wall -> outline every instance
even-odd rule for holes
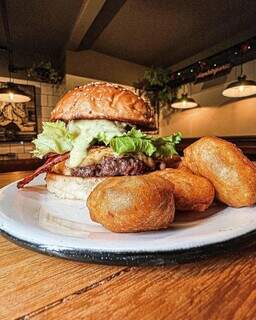
[[[91,82],[100,81],[102,80],[97,79],[93,79],[91,78],[78,76],[70,74],[66,74],[65,77],[65,86],[66,90],[70,90],[78,86],[82,86],[87,84]],[[130,90],[134,90],[134,87],[133,87],[126,85],[122,84],[121,86]]]
[[[117,83],[128,85],[132,85],[132,83],[143,77],[145,67],[140,65],[123,60],[112,57],[104,54],[98,53],[92,50],[87,50],[78,52],[68,51],[66,53],[66,73],[77,76],[102,80]]]
[[[41,131],[41,126],[42,122],[49,120],[51,111],[59,99],[63,94],[65,90],[65,85],[60,85],[59,87],[53,86],[49,84],[32,81],[28,81],[19,79],[14,79],[15,83],[32,85],[36,87],[36,101],[37,115],[39,131]],[[4,160],[8,158],[5,154],[11,153],[15,153],[15,159],[27,159],[32,157],[30,151],[32,150],[33,144],[28,142],[20,142],[18,143],[0,143],[0,159]],[[0,77],[0,81],[6,82],[9,78]]]
[[[256,97],[246,99],[234,102],[218,107],[202,107],[175,113],[168,119],[162,120],[161,135],[167,135],[170,133],[178,131],[182,132],[183,137],[199,137],[207,135],[228,136],[241,136],[256,135]]]
[[[236,79],[239,74],[239,68],[234,68],[231,73],[224,77],[218,78],[214,80],[192,86],[189,93],[199,103],[200,107],[193,109],[173,113],[165,118],[161,120],[160,135],[166,135],[172,132],[181,131],[184,137],[198,137],[206,135],[233,136],[256,135],[256,98],[237,99],[227,98],[222,95],[222,92],[227,85]],[[256,80],[256,60],[244,64],[244,71],[248,79]]]

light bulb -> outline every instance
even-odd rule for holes
[[[11,101],[15,100],[14,99],[14,93],[10,92],[9,95],[10,102]]]
[[[242,92],[244,91],[244,86],[242,85],[239,86],[239,91]]]

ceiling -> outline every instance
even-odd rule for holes
[[[83,0],[30,0],[6,0],[7,13],[10,31],[14,48],[17,50],[30,53],[41,53],[45,55],[59,55],[66,44],[72,28],[80,9]],[[7,41],[4,30],[3,24],[0,20],[0,45],[5,46]]]
[[[208,48],[254,26],[256,35],[256,26],[255,22],[256,10],[255,0],[195,0],[184,0],[186,1],[174,0],[169,1],[163,0],[154,1],[152,0],[127,0],[123,6],[106,28],[99,36],[92,46],[94,50],[120,58],[148,66],[153,65],[160,65],[169,66],[175,64]]]
[[[255,0],[156,0],[51,0],[5,0],[10,28],[14,49],[32,54],[36,53],[58,56],[63,53],[74,34],[74,29],[78,30],[75,36],[77,47],[72,46],[72,50],[80,50],[91,49],[111,56],[147,66],[155,65],[170,66],[210,48],[231,38],[239,39],[238,35],[243,33],[243,37],[252,32],[256,35],[256,26],[255,22],[256,10]],[[0,46],[6,46],[6,39],[2,22],[0,25]]]

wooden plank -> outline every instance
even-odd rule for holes
[[[114,276],[124,269],[123,267],[112,267],[86,264],[44,256],[22,248],[15,245],[0,236],[0,286],[1,290],[0,295],[0,320],[13,319],[53,303],[79,290],[95,285],[100,282]],[[0,174],[0,188],[12,182],[22,178],[31,172],[12,172],[10,173],[4,173]]]
[[[54,303],[67,296],[71,295],[75,292],[94,285],[111,277],[121,271],[125,267],[115,267],[85,264],[71,261],[48,257],[19,247],[0,237],[0,315],[0,320],[17,318],[41,308],[46,305]]]
[[[14,182],[15,181],[23,178],[33,172],[31,171],[18,171],[14,172],[0,173],[0,188],[4,187],[5,186],[10,183]]]
[[[247,319],[255,320],[256,310],[256,256],[255,247],[243,253],[239,253],[235,256],[211,259],[207,261],[178,266],[151,268],[134,268],[130,271],[123,273],[111,281],[107,282],[93,290],[89,290],[69,297],[57,306],[50,306],[43,311],[29,315],[34,319],[73,319],[182,319],[195,319],[199,320],[212,319],[232,319],[236,320]]]

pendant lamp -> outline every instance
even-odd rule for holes
[[[197,102],[191,97],[188,96],[188,93],[185,93],[185,86],[184,84],[183,91],[181,98],[174,98],[171,104],[171,107],[178,109],[187,109],[194,108],[198,106]]]
[[[232,98],[237,98],[250,96],[256,94],[256,82],[252,80],[248,80],[246,79],[246,75],[243,75],[243,69],[241,64],[241,73],[237,80],[238,81],[233,82],[227,86],[227,87],[222,93],[224,96]]]

